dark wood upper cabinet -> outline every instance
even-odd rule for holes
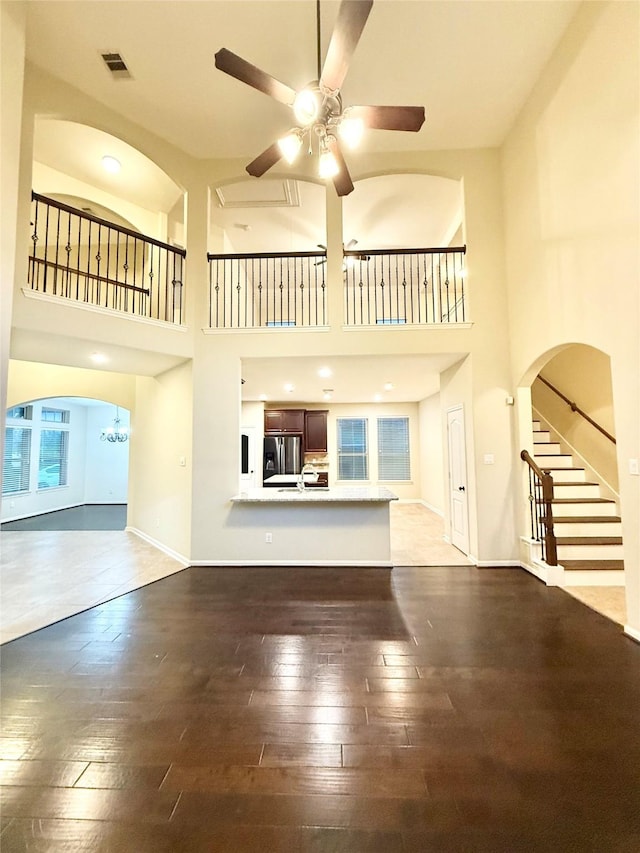
[[[264,415],[264,430],[265,434],[304,434],[305,428],[305,414],[304,410],[298,409],[284,409],[280,410],[265,410]]]
[[[327,422],[328,410],[309,410],[305,412],[305,452],[327,453]]]

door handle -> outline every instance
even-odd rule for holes
[[[465,490],[465,486],[460,486],[459,485],[458,490],[464,492]]]

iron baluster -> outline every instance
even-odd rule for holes
[[[72,250],[71,241],[71,215],[67,212],[67,241],[65,245],[66,259],[66,270],[65,275],[67,286],[67,292],[66,294],[70,299],[72,291],[70,268],[70,254]],[[76,283],[76,292],[75,297],[78,301],[78,276],[75,277]]]

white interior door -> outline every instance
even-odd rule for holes
[[[450,542],[467,556],[469,552],[468,508],[464,411],[462,406],[457,406],[447,411],[447,424],[449,471],[450,517]]]
[[[240,443],[240,487],[241,491],[257,487],[256,446],[255,427],[241,428]],[[260,470],[260,480],[262,479]]]

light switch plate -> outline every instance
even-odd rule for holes
[[[629,459],[629,473],[636,476],[640,475],[640,463],[637,458]]]
[[[483,457],[483,463],[486,465],[493,465],[495,462],[495,458],[493,453],[485,453]]]

